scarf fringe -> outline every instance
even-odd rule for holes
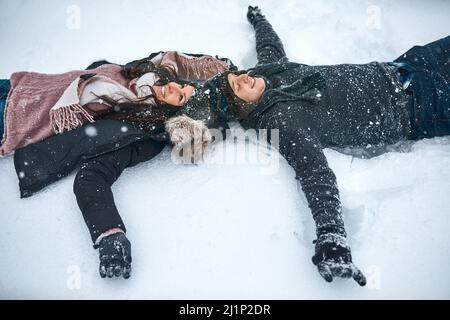
[[[64,106],[50,111],[50,123],[54,132],[58,134],[80,127],[86,122],[86,120],[92,123],[94,120],[92,116],[84,109],[78,104],[74,104],[70,105]]]

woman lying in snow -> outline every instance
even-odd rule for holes
[[[3,136],[0,148],[0,155],[6,155],[17,149],[42,140],[55,134],[74,129],[98,119],[109,119],[122,120],[149,132],[163,125],[165,121],[176,113],[180,107],[184,105],[193,93],[195,84],[191,81],[203,81],[220,72],[233,68],[231,61],[204,55],[188,55],[172,51],[151,54],[148,58],[133,61],[123,66],[102,61],[93,64],[86,70],[53,75],[30,72],[17,72],[12,74],[9,80],[0,80],[0,131]]]
[[[267,129],[278,129],[279,151],[294,169],[303,189],[316,224],[315,254],[312,259],[322,277],[330,283],[334,277],[354,278],[359,285],[365,285],[366,279],[360,270],[354,266],[342,216],[340,198],[335,176],[328,164],[322,148],[370,146],[395,143],[401,140],[414,140],[450,134],[450,36],[424,46],[416,46],[391,63],[348,64],[325,66],[311,66],[288,61],[281,41],[258,7],[249,7],[247,18],[256,30],[256,47],[258,62],[254,68],[238,72],[226,72],[207,81],[205,89],[211,92],[209,96],[212,105],[220,101],[222,113],[230,120],[239,120],[244,128]]]
[[[10,80],[0,80],[0,108],[2,123],[5,118],[5,135],[0,148],[0,154],[5,155],[14,151],[14,160],[22,197],[28,197],[45,186],[67,175],[83,163],[75,179],[74,191],[96,248],[99,247],[101,260],[100,269],[102,277],[112,275],[112,270],[118,275],[129,276],[130,264],[116,262],[109,253],[115,250],[111,240],[122,235],[106,237],[116,231],[125,229],[115,206],[110,186],[125,168],[150,159],[157,155],[168,142],[181,146],[195,134],[199,134],[203,141],[191,158],[196,159],[211,140],[204,122],[190,118],[204,119],[211,127],[216,119],[211,113],[208,106],[202,109],[187,103],[196,86],[209,77],[229,69],[236,69],[230,60],[204,55],[189,55],[171,51],[151,54],[148,58],[134,61],[122,66],[103,61],[95,62],[84,71],[74,71],[59,75],[53,75],[23,72],[13,74]]]

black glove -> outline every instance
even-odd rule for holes
[[[315,254],[312,258],[312,262],[318,267],[319,274],[328,282],[332,281],[334,277],[350,278],[351,277],[361,286],[366,285],[366,278],[362,273],[352,262],[352,260],[350,248],[345,237],[341,235],[333,233],[324,233],[319,235],[318,239],[314,241],[315,245]]]
[[[132,260],[131,255],[131,245],[124,233],[119,232],[105,237],[100,241],[99,246],[100,265],[99,268],[100,276],[104,279],[107,275],[110,279],[114,276],[118,277],[122,276],[126,279],[130,278]]]
[[[261,13],[261,9],[256,6],[255,7],[249,6],[248,8],[247,17],[248,21],[253,25],[254,24],[258,21],[264,18],[264,17]]]

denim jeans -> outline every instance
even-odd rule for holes
[[[404,79],[410,79],[410,84],[406,90],[411,96],[412,103],[410,103],[411,125],[411,134],[409,138],[413,140],[424,138],[429,138],[446,135],[450,135],[450,36],[446,37],[423,46],[415,46],[394,61],[395,63],[406,64],[405,68],[400,67],[399,71]]]
[[[10,88],[10,82],[11,81],[7,80],[0,79],[0,143],[1,145],[1,140],[3,136],[4,130],[4,112],[6,105],[6,101]]]

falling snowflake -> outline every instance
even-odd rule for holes
[[[94,137],[97,136],[97,129],[95,127],[91,126],[87,126],[85,129],[85,134],[90,137]]]

